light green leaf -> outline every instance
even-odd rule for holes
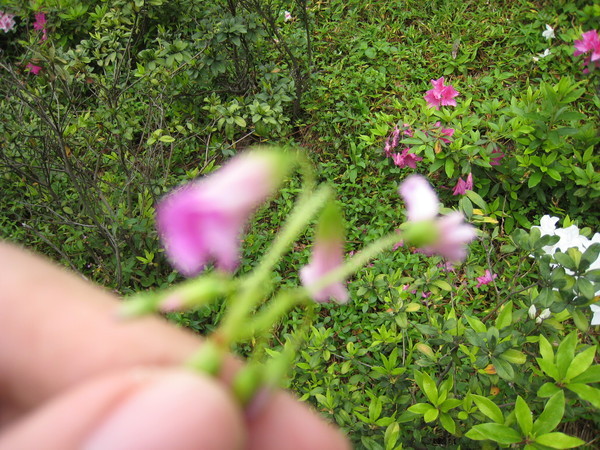
[[[502,358],[504,360],[514,364],[524,364],[526,361],[526,355],[522,352],[515,349],[508,349],[498,357]]]
[[[521,396],[518,396],[516,402],[515,410],[515,414],[517,421],[522,432],[525,436],[529,436],[531,433],[533,423],[532,414],[530,409],[525,401]]]
[[[558,348],[556,355],[556,359],[557,373],[559,380],[564,380],[566,376],[567,371],[570,365],[574,358],[574,354],[577,343],[576,333],[573,332],[563,339]]]
[[[513,305],[512,301],[508,301],[507,303],[502,306],[495,323],[496,328],[501,329],[511,325],[512,321],[512,310]]]
[[[437,418],[439,414],[439,410],[436,408],[432,408],[425,413],[423,417],[425,422],[429,423],[435,421]]]
[[[504,417],[499,407],[491,400],[486,397],[478,395],[472,394],[471,396],[481,413],[483,414],[497,423],[502,424],[504,423]]]
[[[600,365],[595,365],[590,367],[583,373],[575,377],[570,381],[573,383],[583,383],[583,384],[600,382]]]
[[[562,390],[553,383],[549,382],[548,382],[543,385],[540,388],[537,393],[537,396],[542,398],[546,398],[550,397],[555,394],[559,391],[561,391]]]
[[[164,135],[158,138],[159,141],[167,143],[174,142],[175,140],[176,139],[169,135]]]
[[[414,405],[413,405],[408,408],[408,412],[409,411],[416,414],[423,415],[428,411],[431,409],[435,409],[431,404],[427,403],[418,403]]]
[[[535,440],[536,443],[547,446],[551,448],[558,449],[567,449],[576,447],[581,446],[585,444],[585,442],[578,438],[566,435],[566,434],[558,432],[554,432],[552,433],[548,433],[537,437]]]
[[[542,434],[549,433],[557,427],[563,417],[565,404],[564,393],[562,390],[558,390],[548,401],[545,406],[543,411],[533,425],[533,435],[537,436]]]
[[[454,421],[450,415],[446,413],[441,413],[439,419],[440,417],[440,422],[445,429],[451,434],[455,434],[456,430],[456,425]]]
[[[523,440],[521,434],[512,428],[501,424],[493,423],[487,423],[474,426],[470,431],[466,433],[466,437],[473,439],[480,440],[479,436],[483,436],[485,439],[489,439],[499,443],[507,445],[517,443]]]
[[[572,379],[588,370],[588,368],[593,364],[596,349],[593,345],[582,352],[576,355],[573,359],[567,371],[565,378],[567,382]]]
[[[568,389],[574,392],[582,399],[593,404],[596,408],[600,408],[600,390],[592,387],[585,384],[577,383],[572,383],[565,385]]]

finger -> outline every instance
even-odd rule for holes
[[[224,450],[244,448],[245,430],[242,416],[238,408],[223,387],[212,379],[180,370],[149,371],[145,370],[131,370],[94,380],[61,395],[22,420],[0,435],[0,449],[25,450],[37,448],[42,444],[45,449],[67,450],[72,449],[100,450],[104,449],[185,450],[189,449]]]
[[[0,261],[7,261],[0,273],[0,397],[0,424],[2,414],[14,415],[32,408],[74,385],[105,373],[137,366],[168,366],[180,364],[192,355],[199,345],[199,338],[186,330],[178,329],[158,318],[146,318],[124,322],[114,320],[118,304],[112,295],[39,257],[14,246],[0,242]],[[313,412],[287,394],[278,393],[254,416],[248,438],[250,447],[267,449],[276,448],[284,449],[291,444],[287,436],[297,436],[296,448],[347,448],[347,443],[339,432],[324,422]],[[224,376],[229,379],[239,363],[231,359],[225,367]],[[285,439],[279,442],[272,440],[273,432],[271,425],[278,427],[276,435]],[[302,433],[304,429],[313,430],[314,434]],[[11,405],[14,411],[8,411],[6,405]],[[283,424],[282,417],[291,419]],[[253,441],[262,444],[253,447]],[[323,447],[320,442],[332,444]]]

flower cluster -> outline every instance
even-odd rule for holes
[[[582,39],[574,42],[575,49],[574,56],[591,53],[584,60],[584,66],[587,66],[583,73],[588,73],[592,69],[600,67],[600,37],[598,34],[597,30],[590,30],[582,34]]]
[[[0,30],[2,30],[6,33],[13,29],[15,25],[14,17],[16,17],[12,14],[6,13],[0,11]]]
[[[480,277],[475,278],[478,282],[476,286],[474,287],[480,287],[484,285],[490,284],[493,280],[497,278],[497,274],[492,274],[490,270],[486,268],[484,275]]]
[[[455,99],[460,93],[450,85],[444,85],[444,76],[436,80],[431,80],[431,84],[433,85],[433,89],[427,91],[424,97],[430,107],[434,107],[438,110],[440,106],[456,106],[457,104]]]
[[[34,29],[42,32],[42,36],[41,36],[40,40],[43,41],[47,40],[47,30],[46,26],[47,20],[45,14],[46,13],[41,12],[35,14],[35,21],[33,25]]]

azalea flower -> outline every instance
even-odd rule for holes
[[[384,148],[384,152],[387,157],[391,157],[394,149],[398,146],[400,133],[400,129],[396,126],[386,140]]]
[[[300,278],[302,283],[305,287],[309,287],[313,285],[330,272],[343,264],[344,236],[344,228],[338,208],[331,205],[324,210],[317,230],[311,258],[311,262],[300,270]],[[337,281],[323,288],[312,296],[316,302],[326,302],[331,299],[335,300],[338,303],[344,304],[348,302],[349,297],[344,281]]]
[[[546,29],[542,34],[542,36],[548,40],[555,38],[554,27],[553,29],[550,25],[546,24]]]
[[[444,128],[441,126],[441,122],[437,121],[434,125],[436,127],[442,128],[439,130],[441,136],[447,136],[445,137],[440,137],[440,140],[445,143],[448,144],[452,141],[451,140],[446,138],[447,137],[452,137],[455,131],[454,129],[450,128]]]
[[[5,13],[1,11],[0,12],[0,29],[4,31],[5,32],[7,32],[13,29],[15,25],[14,17],[16,17],[12,14]]]
[[[186,276],[194,276],[203,270],[206,264],[214,260],[218,268],[227,271],[233,271],[237,266],[239,258],[239,238],[243,228],[252,212],[274,192],[285,174],[287,165],[281,154],[266,150],[255,150],[235,157],[220,169],[201,180],[187,184],[168,195],[158,204],[156,213],[157,229],[165,247],[167,256],[173,266]]]
[[[429,242],[420,248],[422,252],[429,255],[437,254],[452,262],[458,262],[465,259],[467,252],[466,247],[468,243],[474,239],[476,235],[474,227],[465,222],[462,213],[456,211],[438,218],[439,202],[436,194],[426,179],[419,175],[411,175],[401,184],[399,191],[406,204],[408,222],[431,221],[434,228],[436,236],[428,236]]]
[[[462,178],[459,178],[455,187],[453,191],[453,195],[463,195],[465,194],[467,190],[473,190],[473,182],[472,175],[473,174],[469,173],[466,179],[466,181],[463,181]]]
[[[293,17],[289,11],[284,11],[284,21],[286,22],[292,20]]]
[[[475,287],[480,287],[484,285],[490,284],[493,280],[497,278],[497,274],[493,274],[489,271],[491,270],[486,269],[484,275],[475,279],[479,282],[478,283]]]
[[[415,154],[411,153],[409,148],[407,147],[400,153],[391,154],[395,165],[401,168],[409,167],[415,169],[416,167],[416,162],[422,161],[424,159]]]
[[[440,106],[456,106],[457,102],[453,99],[460,94],[450,85],[444,85],[444,76],[436,80],[431,80],[431,84],[433,85],[433,89],[427,91],[424,97],[430,107],[434,107],[438,110]]]
[[[26,65],[26,69],[28,69],[32,74],[37,75],[38,75],[42,68],[41,66],[38,66],[31,63],[29,63]]]

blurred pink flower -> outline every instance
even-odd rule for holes
[[[47,20],[46,19],[45,13],[41,12],[35,14],[35,21],[33,24],[33,28],[40,31],[44,30],[46,25]]]
[[[424,97],[430,107],[434,107],[438,110],[440,106],[456,106],[457,102],[453,99],[460,94],[450,85],[444,85],[444,77],[442,77],[437,80],[431,80],[433,87],[433,89],[427,91]]]
[[[487,268],[484,275],[475,279],[479,282],[476,286],[477,287],[491,283],[493,280],[497,278],[497,274],[493,274]]]
[[[28,69],[32,74],[37,75],[38,75],[42,68],[41,66],[38,66],[31,63],[29,63],[26,65],[26,69]]]
[[[426,179],[419,175],[411,175],[401,184],[399,191],[407,206],[407,217],[410,222],[432,221],[437,231],[437,236],[434,241],[429,243],[421,248],[422,252],[429,255],[437,254],[452,262],[462,261],[466,258],[467,250],[467,244],[475,238],[476,234],[473,226],[464,222],[464,216],[459,212],[454,212],[437,218],[439,210],[439,202],[434,191]]]
[[[16,17],[12,14],[5,13],[1,11],[0,12],[0,29],[4,31],[5,32],[7,32],[13,29],[15,25],[14,17]]]
[[[309,288],[333,270],[341,266],[344,261],[344,226],[339,207],[335,204],[328,204],[322,212],[316,232],[310,263],[300,270],[300,278],[303,285]],[[330,298],[339,303],[344,304],[348,302],[349,297],[344,280],[338,280],[324,287],[317,292],[313,294],[313,299],[318,302],[327,302]]]
[[[496,154],[497,156],[491,158],[490,165],[492,166],[496,166],[501,164],[501,162],[500,162],[505,155],[498,149],[494,148],[492,152],[492,155]]]
[[[415,154],[411,153],[409,148],[407,147],[400,153],[395,153],[391,155],[395,165],[401,168],[409,167],[415,169],[416,167],[416,162],[422,161],[424,159]]]
[[[582,34],[582,39],[574,42],[575,49],[574,56],[577,56],[583,54],[592,53],[584,59],[584,65],[588,67],[582,72],[589,73],[589,68],[600,67],[600,37],[598,34],[597,30],[591,30]]]
[[[311,262],[300,270],[300,278],[304,286],[309,286],[319,281],[322,277],[343,264],[343,250],[344,244],[342,234],[340,237],[318,238],[314,245],[311,257]],[[344,282],[335,282],[324,288],[314,295],[313,299],[318,302],[326,302],[330,299],[334,299],[338,303],[345,304],[350,299]]]
[[[194,276],[203,270],[205,265],[214,260],[221,270],[232,271],[237,267],[239,256],[239,240],[244,225],[253,211],[275,190],[285,174],[285,163],[281,155],[263,150],[255,150],[237,156],[220,169],[201,180],[186,185],[169,194],[158,204],[156,215],[157,228],[165,247],[167,256],[173,266],[186,276]]]

